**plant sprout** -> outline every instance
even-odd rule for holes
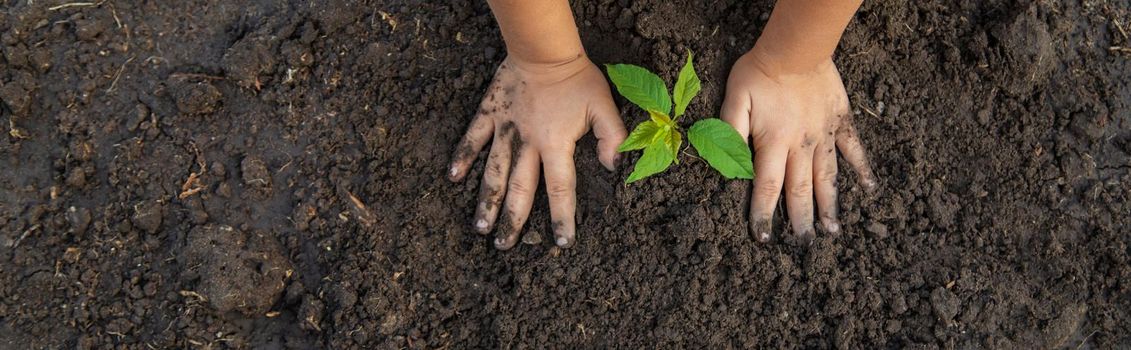
[[[691,101],[700,91],[701,83],[693,67],[692,54],[688,51],[687,59],[679,74],[671,97],[665,83],[659,76],[642,67],[625,64],[606,65],[608,75],[620,94],[649,114],[649,120],[639,123],[619,147],[619,153],[644,149],[643,153],[625,183],[631,183],[666,170],[674,162],[679,163],[677,156],[682,144],[682,130],[677,123]],[[754,175],[751,152],[739,133],[728,124],[717,118],[707,118],[695,122],[688,131],[688,138],[701,157],[726,178],[752,179]],[[672,95],[674,98],[674,119],[672,116]]]

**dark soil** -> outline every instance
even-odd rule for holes
[[[454,185],[445,180],[446,163],[506,50],[484,1],[142,1],[114,0],[55,8],[59,0],[0,0],[0,118],[7,129],[0,150],[0,349],[300,348],[687,347],[852,348],[1131,348],[1131,37],[1130,1],[867,1],[847,31],[836,57],[881,183],[878,195],[865,196],[847,169],[841,176],[843,235],[819,237],[810,249],[754,243],[745,229],[750,182],[724,180],[695,157],[686,156],[671,171],[630,186],[621,184],[630,169],[602,171],[590,136],[579,144],[579,241],[571,250],[553,249],[546,199],[540,194],[521,246],[502,253],[470,226],[479,181]],[[694,51],[704,89],[688,113],[703,118],[718,112],[729,67],[756,39],[772,7],[772,1],[573,1],[587,53],[598,63],[634,63],[674,77],[687,49]],[[619,99],[627,123],[642,121],[645,115]],[[479,179],[482,160],[468,177]]]

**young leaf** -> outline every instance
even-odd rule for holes
[[[682,136],[680,132],[673,130],[664,141],[665,144],[669,149],[670,152],[673,156],[675,164],[679,164],[678,153],[682,143]]]
[[[653,142],[660,126],[652,120],[648,120],[637,125],[635,129],[631,132],[623,143],[618,147],[617,151],[622,152],[643,149]]]
[[[665,127],[674,128],[677,126],[674,122],[670,117],[665,114],[649,111],[649,114],[652,121],[662,128]]]
[[[660,77],[644,68],[638,66],[625,64],[618,64],[614,65],[606,65],[608,74],[620,94],[644,110],[666,114],[671,112],[671,99],[668,93],[666,85]]]
[[[698,94],[701,88],[701,82],[696,73],[693,66],[691,53],[689,49],[686,62],[679,74],[678,79],[674,87],[675,115],[676,119],[684,113],[691,100]]]
[[[711,118],[698,121],[688,130],[688,138],[699,154],[714,168],[724,176],[729,179],[739,178],[744,179],[752,179],[754,175],[751,152],[739,133],[730,125],[717,118]]]
[[[674,156],[664,142],[655,142],[648,145],[640,159],[636,163],[633,171],[626,180],[626,183],[631,183],[660,172],[668,168],[674,159]],[[668,135],[661,135],[666,138]]]

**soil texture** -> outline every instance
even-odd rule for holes
[[[461,184],[446,181],[446,165],[506,50],[486,2],[398,0],[108,1],[0,0],[0,147],[0,349],[603,348],[904,348],[909,349],[1130,348],[1131,330],[1131,0],[1001,0],[866,1],[848,28],[835,57],[849,93],[855,119],[880,181],[878,193],[865,195],[846,166],[840,176],[842,235],[820,234],[810,248],[757,243],[746,233],[750,181],[725,181],[690,151],[667,173],[627,186],[628,165],[609,173],[597,162],[592,135],[578,143],[578,241],[571,249],[554,248],[546,197],[540,193],[519,247],[502,253],[471,227],[484,156]],[[673,81],[688,49],[694,52],[703,87],[681,124],[717,115],[731,64],[756,41],[770,14],[773,1],[581,0],[571,2],[587,53],[595,63],[636,63]],[[617,96],[626,125],[643,121],[646,115]],[[788,232],[779,210],[774,232]]]

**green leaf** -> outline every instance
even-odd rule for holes
[[[625,64],[617,64],[615,65],[606,65],[608,74],[620,94],[644,110],[666,114],[671,112],[671,99],[668,93],[666,85],[660,77],[644,68],[638,66]]]
[[[649,112],[652,121],[661,129],[652,142],[660,142],[665,144],[669,149],[674,158],[675,163],[678,164],[679,162],[677,155],[682,142],[682,138],[677,125],[671,118],[666,115],[654,112]]]
[[[717,118],[711,118],[698,121],[688,130],[688,138],[699,154],[714,168],[729,179],[739,178],[744,179],[752,179],[754,175],[751,152],[739,133],[730,125]]]
[[[694,69],[692,61],[692,55],[689,49],[686,62],[679,74],[678,79],[674,87],[675,113],[675,117],[677,118],[683,115],[691,100],[700,92],[701,86],[701,82]]]
[[[682,136],[680,132],[672,130],[669,134],[664,140],[665,145],[669,148],[670,152],[673,156],[675,164],[679,164],[678,155],[679,150],[682,144]]]
[[[651,120],[647,120],[637,125],[635,129],[631,132],[623,143],[618,147],[617,151],[622,152],[643,149],[653,142],[657,133],[661,128],[658,124]]]
[[[669,167],[674,159],[674,155],[670,151],[664,142],[655,142],[648,145],[642,156],[636,163],[633,171],[625,181],[627,183],[631,183],[663,171]]]
[[[676,124],[674,122],[670,117],[665,114],[649,111],[649,114],[652,121],[661,127],[666,127],[675,128]]]

